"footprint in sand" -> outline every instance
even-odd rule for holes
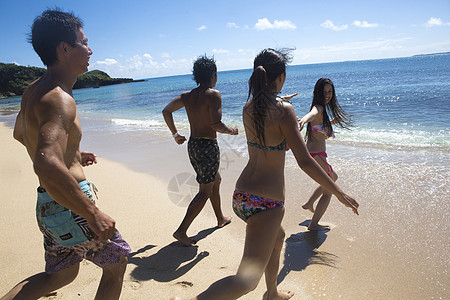
[[[44,298],[52,299],[56,299],[57,293],[58,292],[54,292],[50,293],[44,296]]]
[[[193,285],[193,283],[186,281],[180,281],[182,282],[177,282],[176,285],[180,285],[185,288],[192,287]]]
[[[139,281],[125,281],[125,285],[133,290],[138,290],[142,288],[142,283]]]

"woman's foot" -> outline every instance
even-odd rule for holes
[[[294,296],[294,292],[290,291],[278,291],[276,295],[273,296],[269,296],[268,294],[267,300],[283,300],[292,298]]]
[[[330,230],[330,226],[326,225],[321,225],[317,224],[313,225],[311,223],[308,227],[308,230],[313,231],[325,231]]]

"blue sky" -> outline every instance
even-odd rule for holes
[[[254,55],[263,48],[295,48],[293,65],[351,60],[359,60],[410,56],[415,54],[445,52],[450,51],[450,0],[409,0],[340,1],[286,0],[260,1],[246,0],[200,1],[196,0],[184,1],[122,0],[96,1],[0,0],[0,62],[43,67],[41,62],[26,39],[34,18],[47,8],[58,6],[66,11],[72,11],[85,22],[84,30],[93,51],[90,70],[100,69],[115,77],[131,77],[137,79],[191,73],[193,59],[202,54],[215,57],[219,71],[237,69],[251,68]]]

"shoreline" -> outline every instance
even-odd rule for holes
[[[348,299],[449,298],[448,268],[449,220],[450,204],[442,195],[449,195],[449,172],[444,164],[437,174],[434,166],[393,163],[372,163],[333,155],[329,160],[340,177],[338,182],[343,190],[354,196],[360,204],[360,217],[355,216],[333,197],[322,223],[331,225],[331,231],[316,233],[306,231],[307,222],[312,215],[300,208],[316,185],[288,157],[286,167],[286,213],[282,224],[286,231],[286,242],[281,256],[279,277],[280,289],[292,289],[296,294],[293,299],[343,298]],[[208,203],[189,229],[188,234],[199,239],[197,247],[187,248],[177,246],[171,235],[185,214],[186,206],[195,190],[195,185],[177,185],[177,191],[169,184],[179,176],[193,175],[185,147],[176,145],[170,136],[149,136],[145,131],[108,134],[87,129],[84,133],[82,148],[99,154],[99,164],[85,169],[86,175],[100,189],[98,206],[116,219],[119,229],[132,248],[132,253],[126,273],[122,299],[167,299],[175,295],[191,297],[207,288],[213,282],[236,271],[242,254],[245,225],[231,210],[231,194],[246,159],[229,150],[222,150],[221,172],[222,178],[221,195],[224,214],[233,216],[233,222],[224,228],[216,231],[214,214]],[[24,147],[12,139],[11,121],[3,122],[1,118],[0,126],[2,170],[0,183],[6,199],[18,204],[5,203],[1,214],[4,225],[2,232],[10,243],[0,253],[5,258],[0,265],[5,274],[0,294],[4,293],[24,277],[43,270],[43,253],[41,237],[34,220],[35,191],[37,180]],[[83,262],[76,281],[60,290],[53,299],[79,299],[78,294],[92,299],[101,274],[100,269],[88,262]],[[240,299],[261,298],[265,291],[263,278],[256,290]],[[187,202],[179,202],[170,197],[177,193],[186,196]],[[430,220],[433,220],[433,235],[428,232]],[[17,228],[17,221],[24,225]],[[137,141],[145,141],[141,146]]]

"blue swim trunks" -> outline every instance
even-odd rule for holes
[[[81,262],[83,259],[87,259],[102,268],[108,265],[118,263],[121,256],[128,256],[131,251],[130,247],[117,230],[111,239],[107,241],[102,242],[94,240],[94,235],[87,222],[84,218],[72,212],[55,201],[50,196],[41,186],[38,191],[36,210],[36,216],[39,228],[44,237],[45,260],[46,262],[45,271],[50,274],[55,273],[77,263]],[[78,183],[83,191],[95,204],[92,194],[91,184],[86,180]]]

